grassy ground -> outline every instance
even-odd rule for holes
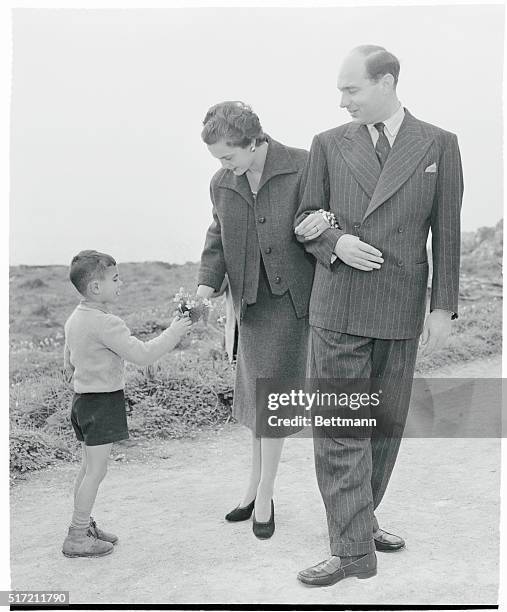
[[[63,324],[80,298],[67,278],[67,268],[63,266],[11,267],[10,282],[10,364],[11,470],[13,475],[47,466],[61,459],[75,457],[76,445],[68,417],[68,407],[72,392],[61,375],[63,344]],[[223,328],[218,321],[223,314],[223,304],[220,298],[210,316],[208,327],[199,323],[185,342],[155,365],[146,369],[128,365],[126,390],[130,430],[133,438],[190,437],[202,427],[219,425],[230,419],[234,370],[227,360],[222,344]],[[116,310],[139,338],[147,339],[167,326],[174,311],[173,296],[183,286],[191,292],[196,284],[197,264],[173,265],[161,262],[120,264],[120,272],[123,280],[122,299]],[[501,352],[501,320],[502,306],[497,287],[493,293],[484,291],[471,300],[467,287],[477,287],[478,280],[472,277],[472,283],[464,287],[464,301],[449,344],[445,350],[420,359],[416,368],[422,373],[450,364],[496,355]]]

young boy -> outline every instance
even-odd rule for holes
[[[111,553],[118,537],[100,530],[90,515],[101,482],[105,476],[112,443],[129,438],[124,397],[124,361],[142,365],[151,364],[175,347],[192,325],[188,317],[174,319],[170,327],[149,342],[142,342],[134,337],[122,319],[108,312],[107,305],[118,301],[121,284],[116,262],[110,255],[91,250],[81,252],[71,260],[70,279],[83,298],[65,324],[65,342],[64,365],[67,377],[73,376],[74,397],[72,402],[71,419],[76,435],[82,446],[82,464],[74,487],[74,511],[68,533],[62,548],[63,555],[70,557],[97,557]]]

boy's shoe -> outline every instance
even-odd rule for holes
[[[81,529],[70,527],[68,533],[62,547],[62,553],[68,557],[97,557],[104,556],[113,552],[113,545],[109,542],[98,539],[89,528]]]
[[[113,544],[117,544],[119,537],[111,533],[106,532],[98,528],[98,527],[93,517],[90,517],[90,529],[93,535],[100,540],[112,543]]]

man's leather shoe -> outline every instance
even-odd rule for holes
[[[255,498],[251,503],[244,507],[237,506],[237,507],[228,513],[225,517],[226,520],[230,522],[238,522],[248,520],[251,516],[254,508]]]
[[[393,552],[402,549],[405,545],[405,541],[400,537],[385,531],[385,530],[379,528],[374,534],[374,540],[375,546],[377,551],[384,552]]]
[[[255,536],[259,539],[267,539],[271,538],[275,530],[274,511],[274,503],[271,499],[271,513],[269,521],[265,522],[260,522],[256,521],[255,516],[255,511],[253,517],[253,532]]]
[[[313,586],[330,586],[345,578],[353,576],[363,579],[369,578],[375,576],[377,572],[377,562],[375,553],[371,552],[359,557],[342,557],[334,556],[314,566],[301,571],[297,576],[298,580],[306,585]]]

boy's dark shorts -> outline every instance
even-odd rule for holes
[[[115,442],[129,438],[124,395],[123,389],[112,392],[88,393],[75,393],[72,402],[71,421],[78,440],[84,442],[86,446],[95,446]]]

